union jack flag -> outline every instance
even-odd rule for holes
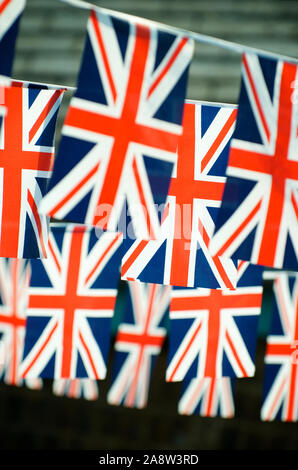
[[[232,418],[235,414],[233,391],[233,380],[229,377],[214,378],[208,377],[202,378],[193,378],[189,381],[183,381],[183,388],[178,407],[179,414],[184,415],[188,415],[197,414],[204,417],[214,417],[219,416],[223,418]]]
[[[260,58],[253,54],[244,54],[242,66],[242,82],[236,128],[231,144],[227,173],[228,177],[224,192],[223,201],[216,223],[216,231],[209,247],[213,254],[246,260],[265,266],[298,271],[298,138],[297,134],[298,118],[298,103],[294,98],[294,87],[298,77],[296,65],[286,62]]]
[[[78,378],[74,379],[57,379],[53,381],[52,389],[54,395],[59,396],[66,396],[70,398],[83,398],[87,400],[93,401],[98,398],[98,388],[96,380],[85,378],[81,379]]]
[[[6,87],[4,91],[4,101],[7,111],[3,119],[0,138],[0,186],[1,190],[0,219],[0,257],[17,258],[37,258],[46,256],[46,251],[48,232],[48,218],[39,212],[39,204],[45,192],[48,179],[51,173],[54,156],[54,143],[56,119],[63,95],[63,89],[45,89],[28,85],[13,83],[11,87]]]
[[[170,306],[170,326],[168,364],[166,375],[166,380],[170,382],[184,380],[185,376],[201,378],[206,377],[219,378],[224,376],[231,377],[246,377],[253,376],[255,371],[254,359],[256,344],[258,316],[260,314],[262,298],[262,267],[250,265],[246,262],[240,262],[238,268],[238,277],[237,288],[233,290],[222,290],[198,288],[194,289],[173,288]]]
[[[11,76],[14,55],[15,45],[17,37],[20,18],[24,10],[26,4],[26,0],[0,0],[0,55],[1,59],[0,64],[0,76],[9,77]]]
[[[53,226],[49,236],[49,253],[47,259],[31,261],[32,271],[29,293],[27,324],[22,372],[23,377],[45,377],[58,379],[63,378],[71,379],[87,377],[95,380],[104,378],[106,373],[106,362],[109,349],[111,319],[113,314],[120,271],[122,234],[104,233],[98,238],[94,229],[72,224],[61,226]]]
[[[283,421],[298,421],[298,275],[292,275],[284,272],[282,273],[274,273],[273,290],[273,299],[274,305],[272,315],[271,333],[267,338],[267,345],[265,357],[265,373],[263,402],[261,410],[261,419],[265,421],[271,421],[275,419],[279,419]]]
[[[156,238],[160,223],[158,205],[165,202],[175,159],[178,138],[182,130],[181,125],[189,64],[193,53],[193,42],[185,37],[168,33],[137,21],[133,23],[93,10],[88,21],[88,33],[76,93],[72,100],[62,131],[62,138],[49,186],[49,190],[42,203],[42,211],[55,218],[94,225],[101,229],[125,232],[127,220],[134,236]],[[130,219],[126,218],[125,207],[129,212]]]
[[[26,311],[28,299],[28,290],[30,278],[30,266],[27,261],[14,259],[0,259],[0,295],[1,299],[0,310],[0,377],[6,384],[11,385],[20,386],[24,384],[21,374],[21,363],[23,355],[26,324]],[[25,380],[26,385],[31,388],[42,388],[42,383],[41,379]]]
[[[115,343],[115,354],[111,385],[107,397],[108,403],[114,405],[122,405],[127,407],[144,408],[147,403],[151,376],[157,356],[160,354],[166,335],[166,327],[171,287],[135,282],[127,282],[125,298],[125,309],[123,321],[120,323]]]
[[[214,229],[214,220],[221,202],[225,181],[225,172],[227,161],[229,144],[232,134],[236,117],[236,109],[232,106],[219,106],[189,102],[184,105],[183,132],[178,145],[178,158],[176,174],[171,180],[168,201],[162,222],[160,236],[155,240],[135,240],[128,249],[122,263],[122,279],[138,279],[144,282],[153,282],[171,285],[188,287],[231,288],[235,287],[237,273],[236,266],[232,260],[211,256],[207,246]]]

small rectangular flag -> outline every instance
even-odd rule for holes
[[[0,257],[15,258],[37,258],[46,257],[49,218],[40,214],[39,209],[40,202],[46,190],[46,186],[52,170],[54,155],[54,144],[56,121],[63,95],[64,89],[52,89],[47,85],[37,85],[12,82],[11,86],[4,88],[4,104],[7,108],[2,124],[0,138]]]
[[[132,408],[144,408],[147,404],[151,376],[157,356],[160,354],[166,335],[166,330],[171,287],[154,284],[147,284],[136,281],[126,283],[124,302],[124,316],[119,326],[114,348],[115,350],[111,385],[107,397],[108,404],[121,405]]]
[[[182,415],[199,415],[203,417],[215,417],[230,418],[234,417],[235,409],[233,391],[234,380],[229,377],[214,378],[208,377],[203,378],[193,378],[188,381],[184,380],[182,391],[178,406],[178,412]]]
[[[26,4],[26,0],[0,0],[0,58],[1,56],[0,65],[0,81],[2,75],[4,77],[11,77],[16,42],[20,19]]]
[[[214,230],[214,221],[221,203],[225,182],[225,174],[230,140],[233,132],[236,115],[235,106],[206,104],[186,101],[183,120],[183,133],[178,142],[178,157],[176,170],[171,181],[167,203],[162,222],[160,236],[155,240],[124,240],[128,247],[122,263],[122,279],[132,280],[137,278],[143,282],[151,282],[184,287],[226,288],[235,288],[237,274],[236,263],[229,259],[222,259],[217,256],[211,256],[208,245]]]
[[[0,357],[0,378],[8,385],[21,386],[25,384],[28,388],[38,389],[42,387],[42,383],[41,379],[27,379],[24,381],[21,374],[21,364],[24,348],[26,325],[26,312],[28,300],[28,291],[30,279],[30,266],[27,261],[14,259],[6,259],[2,258],[0,262],[0,348],[1,352]]]
[[[45,377],[57,379],[91,378],[96,380],[105,378],[107,357],[109,353],[111,320],[113,315],[120,272],[120,265],[122,253],[122,234],[107,232],[98,237],[94,228],[72,224],[62,225],[57,224],[52,226],[49,236],[49,253],[47,259],[30,261],[32,270],[27,315],[27,324],[22,372],[23,377]]]
[[[268,267],[298,271],[298,100],[294,99],[298,76],[298,66],[292,63],[260,57],[254,54],[244,54],[242,65],[242,80],[236,126],[231,146],[227,170],[228,177],[224,192],[223,201],[216,223],[216,230],[210,244],[210,250],[213,255],[224,256],[245,260]]]
[[[182,129],[181,125],[189,66],[193,52],[193,41],[181,35],[159,29],[138,18],[127,21],[95,9],[90,14],[87,29],[87,37],[76,91],[70,105],[62,131],[62,137],[47,194],[42,203],[42,211],[56,219],[89,224],[102,229],[125,232],[129,225],[131,237],[156,238],[160,223],[158,206],[165,202],[175,159],[178,139]]]
[[[53,380],[52,389],[54,395],[63,397],[64,396],[69,397],[67,398],[83,399],[91,401],[97,400],[98,396],[98,388],[97,381],[92,379],[84,378],[77,378],[75,379],[59,379]]]
[[[265,369],[263,399],[261,411],[261,419],[264,421],[272,421],[278,419],[282,421],[294,422],[298,420],[298,276],[284,272],[277,272],[273,274],[273,300],[272,321],[270,334],[267,338],[267,346],[265,354]]]
[[[168,362],[166,377],[167,382],[182,381],[186,376],[199,378],[208,377],[216,378],[225,377],[252,377],[255,371],[254,359],[256,346],[258,317],[261,311],[262,295],[262,268],[245,262],[240,262],[238,268],[238,275],[237,288],[233,290],[220,290],[199,288],[193,289],[173,288],[170,305],[170,321]]]

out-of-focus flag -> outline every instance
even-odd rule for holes
[[[298,136],[297,132],[298,120],[298,103],[295,92],[298,78],[298,66],[284,61],[258,57],[253,54],[244,54],[242,65],[242,82],[236,126],[231,146],[227,171],[228,177],[224,192],[223,201],[216,223],[216,231],[211,241],[210,248],[213,255],[232,257],[249,261],[255,264],[298,271]]]
[[[277,419],[294,422],[298,420],[298,276],[284,272],[277,272],[273,274],[273,301],[272,322],[270,334],[267,338],[267,346],[265,354],[265,369],[263,401],[261,411],[261,419],[264,421],[271,421]]]
[[[92,401],[96,400],[98,397],[98,386],[96,380],[86,378],[76,379],[57,379],[53,381],[52,389],[54,395],[59,396],[65,396],[71,398],[80,399],[80,398]]]
[[[156,358],[160,354],[167,332],[166,327],[167,321],[171,287],[154,284],[146,284],[135,281],[126,284],[124,316],[120,323],[115,343],[115,351],[111,385],[107,397],[108,403],[114,405],[122,405],[126,407],[144,408],[147,404],[150,381]]]
[[[170,306],[170,324],[168,365],[166,375],[166,381],[182,381],[186,376],[199,378],[208,377],[216,378],[225,377],[249,377],[254,375],[255,370],[254,359],[256,346],[258,317],[261,311],[262,295],[262,268],[245,262],[240,262],[238,269],[238,281],[236,290],[220,290],[199,288],[195,289],[173,288]]]
[[[22,14],[26,4],[26,0],[0,0],[0,83],[5,80],[11,76],[16,41],[18,33],[19,23]]]
[[[235,410],[234,403],[233,388],[234,380],[229,377],[214,378],[208,377],[203,378],[193,378],[188,381],[183,381],[183,386],[181,395],[178,406],[178,412],[182,415],[199,415],[205,417],[215,417],[230,418],[234,417]]]
[[[128,223],[132,237],[156,238],[160,225],[158,206],[165,201],[176,156],[178,138],[182,130],[181,126],[189,65],[193,55],[193,41],[181,35],[161,30],[138,18],[129,22],[94,9],[91,13],[87,26],[88,33],[76,90],[64,123],[60,145],[48,191],[42,203],[42,210],[54,218],[95,225],[99,228],[124,232]]]
[[[6,384],[11,385],[20,386],[24,384],[29,387],[34,389],[38,389],[42,387],[42,380],[37,378],[23,380],[21,374],[21,363],[23,355],[26,325],[26,311],[28,300],[28,290],[30,279],[30,266],[27,261],[14,259],[0,259],[0,298],[1,302],[0,307],[0,377]]]
[[[107,232],[98,237],[94,228],[78,225],[67,224],[63,226],[57,225],[52,226],[49,238],[49,254],[47,259],[31,261],[32,270],[27,315],[27,323],[22,373],[24,377],[45,377],[57,379],[64,378],[68,379],[79,378],[104,379],[106,374],[106,365],[110,342],[110,329],[115,303],[120,272],[122,234]]]
[[[155,240],[128,240],[128,248],[122,263],[122,279],[132,280],[137,278],[143,282],[151,282],[184,287],[229,288],[235,287],[237,274],[236,263],[229,259],[222,259],[217,256],[211,256],[208,245],[214,230],[214,222],[223,194],[229,146],[236,118],[235,106],[206,104],[186,102],[183,121],[183,132],[178,145],[178,160],[175,174],[171,181],[166,208],[162,222],[160,236]]]

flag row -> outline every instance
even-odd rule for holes
[[[2,91],[2,104],[6,109],[1,132],[0,150],[2,187],[0,257],[37,258],[48,256],[48,219],[91,225],[100,230],[123,233],[127,248],[123,258],[122,277],[173,286],[218,288],[235,287],[237,261],[241,259],[260,266],[297,271],[298,235],[297,209],[298,107],[295,90],[297,83],[297,64],[248,53],[243,53],[238,106],[187,101],[187,80],[194,49],[193,41],[189,37],[135,18],[129,20],[93,7],[90,12],[83,55],[75,92],[70,102],[56,154],[54,149],[55,123],[65,88],[11,81]],[[1,55],[12,57],[20,13],[26,2],[2,1],[0,16],[4,21]],[[2,76],[11,74],[11,66],[0,72]]]
[[[107,362],[111,358],[110,385],[107,397],[108,404],[144,408],[147,404],[152,376],[158,356],[167,349],[167,365],[163,381],[181,383],[181,395],[178,407],[179,413],[189,415],[233,417],[235,379],[254,377],[258,322],[262,305],[263,279],[272,279],[272,297],[271,326],[267,339],[261,419],[267,421],[278,419],[285,421],[298,421],[297,371],[298,331],[298,275],[281,272],[254,272],[256,267],[243,261],[238,268],[239,285],[236,290],[216,290],[200,288],[187,289],[125,280],[117,293],[117,264],[120,260],[121,239],[106,232],[99,241],[81,226],[63,228],[59,225],[50,232],[51,258],[29,262],[15,259],[0,259],[0,377],[6,384],[41,389],[43,379],[52,379],[54,394],[94,400],[98,397],[98,381],[107,379]],[[110,332],[114,311],[118,323],[115,333]]]
[[[262,411],[264,419],[282,418],[289,421],[297,419],[296,279],[298,244],[297,172],[298,150],[298,104],[295,93],[298,66],[286,60],[267,58],[251,53],[243,53],[239,102],[233,105],[187,100],[187,80],[195,43],[188,36],[138,19],[128,19],[91,7],[77,87],[68,107],[57,152],[55,148],[56,120],[66,87],[10,80],[17,26],[26,2],[4,0],[0,5],[1,94],[0,175],[0,241],[2,330],[1,343],[4,368],[15,380],[38,381],[45,377],[61,380],[91,379],[100,381],[106,377],[113,316],[121,278],[125,286],[124,321],[119,325],[115,346],[115,365],[108,399],[110,403],[141,407],[146,405],[150,377],[154,363],[169,331],[169,342],[166,381],[184,382],[185,386],[179,409],[215,413],[221,408],[224,415],[232,416],[232,379],[254,376],[258,318],[261,310],[264,267],[285,270],[276,274],[277,315],[266,352],[266,394]],[[17,350],[18,330],[23,342]]]

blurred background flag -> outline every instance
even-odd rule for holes
[[[146,284],[135,281],[126,283],[124,312],[124,316],[119,325],[114,348],[114,360],[111,383],[107,398],[108,403],[114,405],[121,405],[132,408],[144,408],[147,404],[151,378],[156,358],[161,352],[167,332],[167,324],[171,287],[154,284]]]
[[[263,401],[261,411],[261,420],[266,421],[278,420],[293,422],[298,420],[298,275],[285,272],[273,272],[269,274],[273,277],[273,301],[272,321],[270,333],[267,339],[267,345],[265,355],[265,367],[263,397]]]
[[[212,417],[233,418],[235,412],[233,390],[234,380],[229,377],[214,378],[210,377],[206,377],[204,378],[193,378],[183,381],[182,391],[178,406],[178,412],[182,415],[199,415],[203,417]]]
[[[20,386],[24,384],[33,389],[38,389],[42,387],[42,380],[37,378],[23,380],[21,374],[21,363],[23,355],[26,326],[26,311],[28,300],[28,290],[30,279],[30,266],[27,261],[14,259],[6,259],[2,258],[0,261],[0,295],[1,299],[0,310],[0,347],[1,351],[0,360],[0,376],[2,381],[9,385]]]

